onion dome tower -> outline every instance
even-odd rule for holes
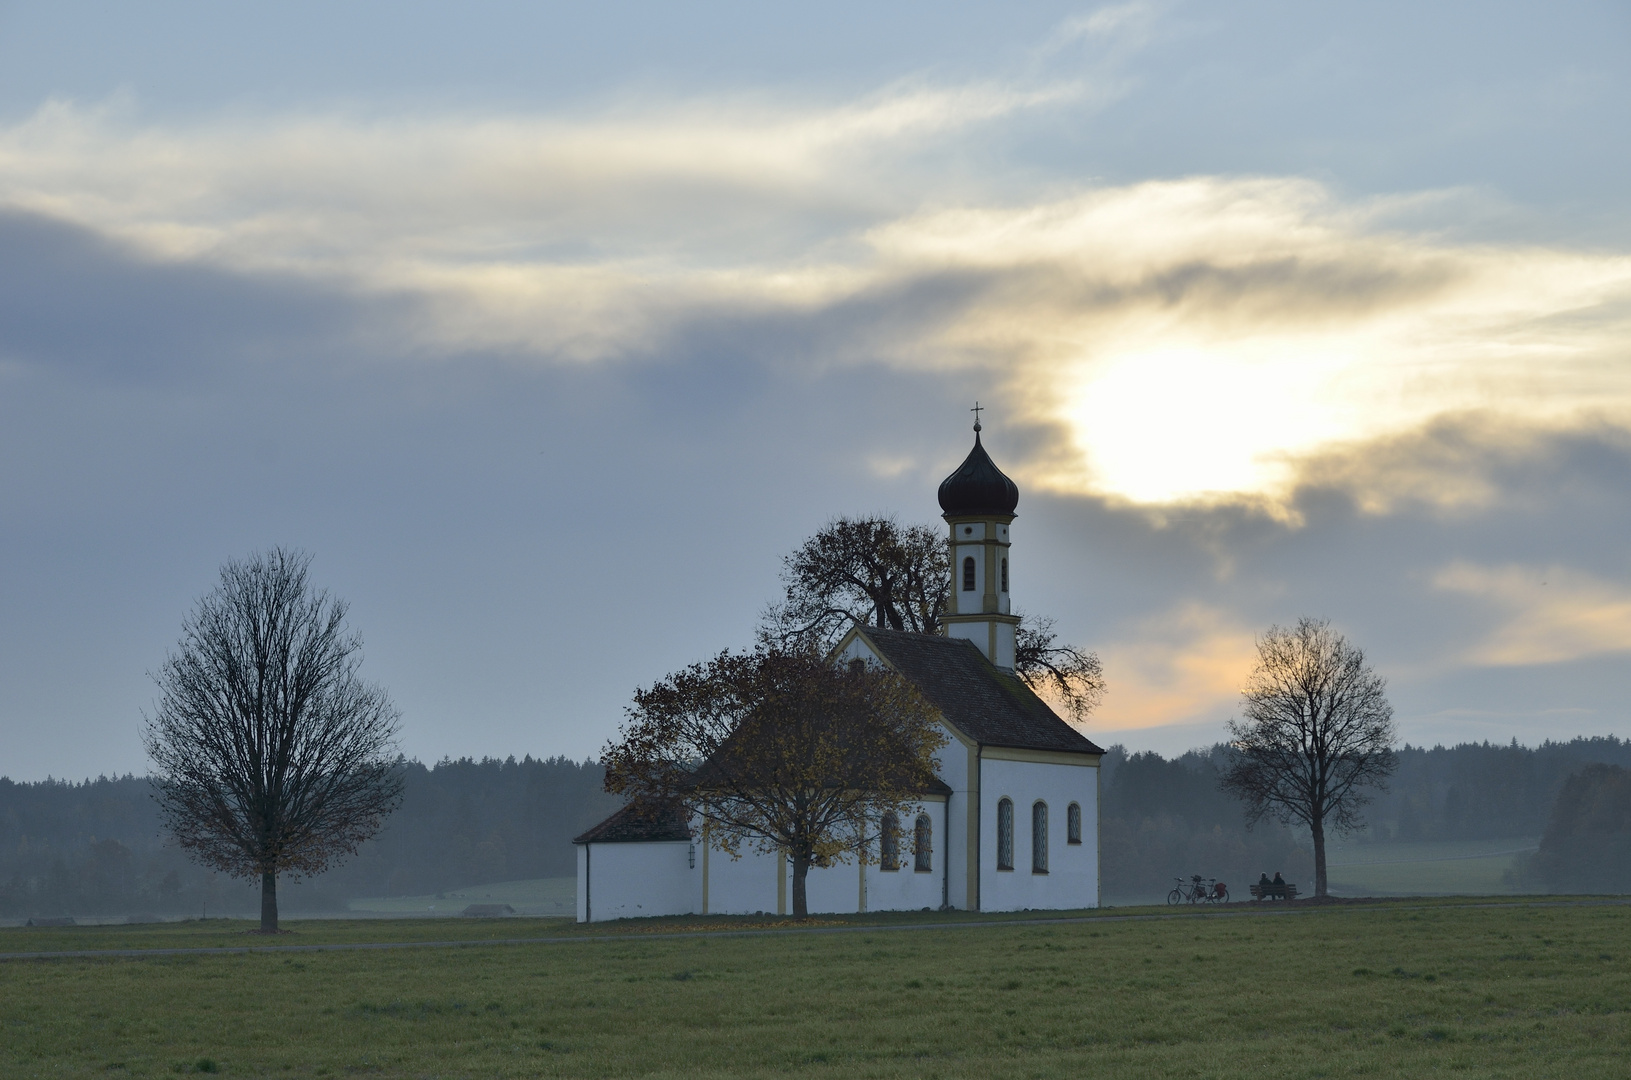
[[[1019,496],[1016,484],[998,469],[981,444],[977,404],[974,446],[962,464],[940,484],[938,495],[944,518],[950,528],[949,545],[951,577],[949,599],[943,623],[946,636],[970,639],[998,669],[1014,670],[1016,629],[1019,619],[1010,612],[1010,530]]]

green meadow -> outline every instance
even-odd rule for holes
[[[0,1073],[7,1077],[144,1076],[626,1077],[794,1075],[812,1077],[1303,1077],[1456,1075],[1530,1078],[1624,1076],[1631,1045],[1631,907],[1598,903],[1377,903],[1198,913],[1151,919],[1090,918],[1047,926],[992,919],[985,926],[890,929],[929,917],[893,918],[847,932],[726,936],[744,920],[659,920],[591,932],[550,920],[406,920],[299,923],[278,944],[573,935],[567,943],[360,951],[7,960],[0,967]],[[259,945],[240,924],[214,923],[0,931],[0,951]],[[661,939],[652,932],[701,929],[700,936]]]
[[[469,904],[509,904],[518,914],[536,916],[576,916],[576,877],[557,877],[502,882],[423,896],[356,899],[348,904],[350,911],[360,915],[416,915],[420,916],[457,915]]]
[[[1534,837],[1476,841],[1420,841],[1332,844],[1328,857],[1329,890],[1337,896],[1478,896],[1511,895],[1524,891],[1512,879],[1520,854],[1534,851],[1539,843]]]

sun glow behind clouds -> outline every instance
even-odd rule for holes
[[[1357,411],[1328,390],[1355,362],[1353,357],[1335,352],[1330,342],[1309,342],[1306,346],[1246,344],[1213,348],[1173,346],[1117,355],[1096,369],[1089,367],[1064,409],[1083,451],[1087,470],[1101,488],[1139,503],[1167,503],[1208,493],[1268,492],[1283,489],[1293,476],[1290,456],[1354,432]]]
[[[905,219],[875,233],[879,249],[902,265],[985,274],[992,286],[935,340],[951,354],[1011,371],[1010,398],[1032,420],[1064,429],[1068,446],[1026,477],[1064,491],[1090,490],[1144,504],[1241,496],[1282,500],[1306,459],[1331,446],[1400,434],[1445,414],[1484,410],[1555,425],[1587,411],[1631,423],[1631,368],[1623,342],[1631,325],[1631,258],[1533,248],[1455,245],[1380,227],[1381,207],[1346,207],[1309,182],[1267,179],[1194,178],[1103,189],[1060,201],[1007,208],[966,208]]]

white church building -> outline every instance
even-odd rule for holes
[[[938,754],[937,785],[899,828],[903,841],[868,865],[855,860],[807,872],[807,902],[811,914],[924,909],[1002,910],[1087,908],[1099,906],[1099,764],[1103,751],[1060,717],[1015,674],[1016,624],[1010,602],[1010,531],[1019,497],[1017,486],[997,468],[981,444],[978,423],[974,448],[939,488],[939,501],[949,529],[952,587],[942,636],[857,626],[837,645],[832,662],[880,664],[910,681],[937,710],[947,743]],[[736,861],[700,842],[682,818],[649,821],[624,809],[577,837],[577,920],[582,922],[681,914],[788,914],[791,909],[791,860],[746,849]]]

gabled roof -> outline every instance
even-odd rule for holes
[[[631,802],[594,827],[573,839],[574,844],[621,842],[644,842],[685,841],[691,839],[684,812],[679,806],[650,811]]]
[[[971,640],[891,630],[867,626],[855,629],[888,665],[914,685],[941,713],[946,720],[980,745],[1100,755],[1104,751],[1063,720],[1018,677],[995,667]]]

